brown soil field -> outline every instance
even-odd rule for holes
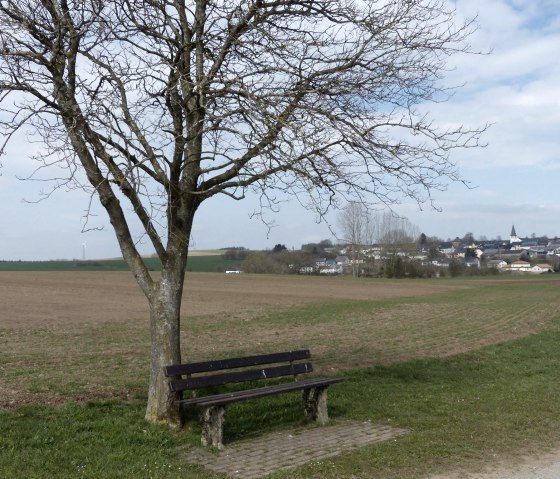
[[[48,326],[106,321],[137,319],[148,315],[147,301],[129,272],[0,272],[0,328],[34,328]],[[415,282],[404,285],[393,282],[371,280],[367,281],[336,277],[304,277],[294,276],[230,275],[211,273],[188,273],[186,281],[183,305],[183,311],[185,316],[267,309],[276,306],[289,306],[340,299],[357,300],[377,299],[434,294],[452,289],[466,287],[462,285],[439,284],[432,282]]]
[[[405,280],[357,279],[346,277],[318,277],[204,273],[189,273],[186,278],[181,339],[184,361],[191,361],[310,347],[318,371],[328,372],[391,363],[415,358],[451,355],[560,326],[559,277],[523,279],[494,278],[477,280]],[[0,272],[0,408],[12,408],[24,404],[55,404],[70,400],[143,397],[148,377],[150,350],[148,311],[147,302],[129,272]]]

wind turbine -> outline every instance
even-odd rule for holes
[[[82,260],[85,261],[86,259],[86,251],[87,241],[84,241],[82,244]]]

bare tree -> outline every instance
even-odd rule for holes
[[[383,214],[378,222],[378,240],[382,247],[383,255],[390,261],[394,260],[398,255],[405,256],[413,255],[416,251],[417,246],[416,239],[419,235],[419,231],[418,227],[405,218],[399,217],[388,211]]]
[[[363,255],[362,252],[365,246],[370,246],[373,242],[375,235],[376,218],[377,216],[374,212],[370,212],[364,203],[355,201],[350,201],[340,213],[338,217],[339,228],[341,235],[340,240],[344,242],[349,253],[352,266],[352,272],[354,277],[358,276],[360,259]]]
[[[466,40],[473,24],[458,22],[445,0],[411,0],[354,2],[349,0],[246,0],[0,0],[0,119],[4,140],[1,151],[21,128],[40,136],[45,147],[36,158],[40,166],[66,172],[53,185],[85,188],[97,195],[111,222],[124,257],[149,303],[151,322],[151,372],[146,419],[180,425],[180,415],[162,373],[162,365],[180,362],[180,308],[190,235],[195,214],[201,203],[219,194],[241,200],[250,189],[260,192],[264,206],[275,204],[277,190],[294,196],[322,215],[338,192],[347,198],[390,204],[403,194],[422,202],[449,180],[461,180],[448,156],[453,149],[477,146],[482,128],[471,130],[461,127],[441,129],[418,109],[424,102],[445,100],[449,91],[439,83],[448,55],[469,50]],[[127,221],[136,215],[162,264],[161,279],[153,279],[139,254]]]

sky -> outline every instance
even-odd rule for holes
[[[405,202],[395,206],[395,211],[405,217],[427,235],[448,239],[471,232],[475,237],[508,238],[513,224],[520,237],[535,235],[560,236],[560,0],[459,0],[454,3],[459,16],[469,17],[478,14],[478,31],[469,39],[473,49],[491,53],[486,55],[454,57],[447,80],[451,84],[465,84],[448,102],[428,106],[429,112],[441,125],[462,123],[468,126],[492,125],[483,138],[486,148],[458,152],[452,157],[469,187],[459,183],[449,184],[447,190],[433,194],[437,209]],[[90,197],[82,191],[58,191],[46,200],[35,202],[47,185],[18,179],[32,172],[32,164],[26,157],[38,146],[18,141],[1,160],[0,181],[0,260],[92,259],[118,257],[120,252],[109,221],[99,208],[89,224],[102,230],[82,232]],[[238,202],[223,198],[212,200],[200,208],[194,223],[192,249],[213,249],[231,246],[242,246],[253,249],[272,249],[278,242],[296,250],[303,244],[328,239],[336,241],[336,212],[329,217],[330,225],[317,222],[317,218],[295,201],[283,203],[279,212],[267,218],[276,225],[271,229],[257,218],[251,217],[256,207],[256,198],[251,198]],[[139,248],[146,255],[153,251],[140,237]]]

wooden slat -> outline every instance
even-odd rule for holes
[[[176,365],[171,365],[164,367],[164,372],[166,376],[175,376],[200,373],[255,366],[259,365],[302,360],[309,359],[311,355],[308,349],[284,352],[262,355],[258,355],[245,357],[231,358],[209,361]]]
[[[309,380],[285,383],[247,390],[237,391],[204,397],[192,398],[176,402],[185,406],[207,407],[212,406],[225,405],[237,402],[289,392],[313,388],[314,387],[324,387],[344,381],[342,378],[316,378]]]
[[[218,386],[233,383],[265,379],[277,378],[290,375],[301,374],[312,372],[313,368],[311,363],[298,363],[259,369],[254,369],[204,376],[194,377],[178,380],[169,381],[169,386],[171,391],[176,392],[191,389],[196,389],[213,386]]]

